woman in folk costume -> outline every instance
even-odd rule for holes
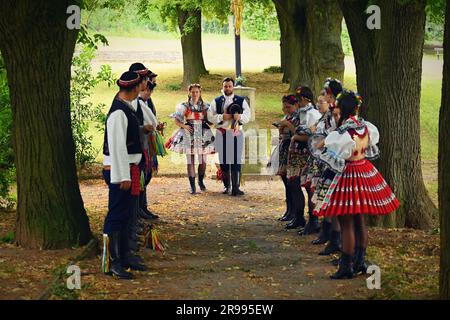
[[[341,117],[339,121],[337,130],[328,135],[324,142],[325,150],[319,158],[330,168],[337,173],[323,203],[317,215],[328,217],[339,217],[342,229],[342,254],[339,260],[339,270],[330,277],[333,279],[351,278],[356,274],[366,272],[365,254],[368,241],[368,232],[364,220],[364,215],[386,215],[398,209],[400,203],[382,176],[368,159],[376,159],[380,155],[377,145],[379,141],[379,132],[374,125],[357,116],[358,110],[361,104],[361,98],[353,92],[344,90],[337,98],[337,105],[341,111]]]
[[[108,213],[105,219],[103,234],[104,243],[102,263],[103,273],[122,279],[132,279],[132,274],[124,270],[130,268],[134,270],[146,270],[145,266],[139,263],[140,259],[132,254],[129,246],[128,231],[133,212],[134,203],[138,201],[140,190],[140,172],[139,165],[142,160],[142,146],[140,142],[140,125],[132,101],[136,99],[145,79],[134,72],[125,72],[117,82],[120,90],[114,99],[106,119],[103,151],[104,155],[104,162],[103,177],[109,188],[109,194]]]
[[[206,191],[206,187],[204,183],[207,161],[207,154],[215,154],[214,142],[214,138],[207,119],[207,113],[209,105],[202,100],[201,93],[202,87],[198,84],[191,84],[188,89],[189,92],[188,101],[180,104],[176,107],[176,112],[170,116],[180,128],[170,139],[165,145],[172,151],[179,153],[186,154],[187,158],[187,169],[190,185],[190,194],[196,194],[195,175],[195,156],[198,155],[198,183],[201,191]]]
[[[278,151],[279,155],[277,176],[278,174],[281,178],[285,187],[286,205],[286,210],[283,216],[277,220],[281,221],[289,221],[294,218],[295,214],[292,210],[292,199],[287,176],[287,172],[289,148],[292,138],[295,134],[296,127],[293,123],[296,117],[296,112],[298,108],[298,101],[295,95],[287,95],[282,98],[283,105],[282,110],[285,115],[281,121],[275,124],[279,130],[279,140]]]
[[[323,150],[324,140],[328,134],[335,130],[340,117],[340,109],[336,105],[336,97],[341,93],[343,89],[340,81],[336,79],[328,78],[325,83],[321,95],[324,96],[330,110],[328,114],[328,125],[325,125],[326,130],[322,130],[313,137],[311,145],[313,148],[312,155],[317,159],[320,154]],[[337,217],[327,217],[322,220],[321,231],[318,238],[312,241],[312,244],[316,245],[327,244],[325,248],[319,252],[319,255],[330,255],[340,251],[341,243],[341,229]],[[322,165],[322,174],[315,187],[315,191],[312,200],[315,205],[315,210],[320,207],[334,177],[336,173]]]
[[[287,177],[289,181],[289,187],[292,199],[292,211],[295,215],[292,221],[285,227],[288,229],[295,229],[299,227],[306,227],[298,234],[308,234],[320,231],[318,226],[317,217],[312,215],[313,206],[310,197],[308,197],[309,217],[308,224],[305,226],[304,211],[305,203],[305,199],[300,182],[300,175],[306,163],[309,156],[308,141],[312,134],[310,127],[316,123],[320,119],[321,115],[312,103],[314,99],[312,91],[307,87],[299,87],[296,91],[296,96],[299,103],[299,107],[292,123],[285,123],[291,130],[295,125],[295,135],[292,137],[289,149],[287,172]],[[308,188],[307,193],[313,195]]]

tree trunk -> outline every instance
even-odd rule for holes
[[[399,1],[383,0],[377,2],[382,12],[381,30],[369,30],[366,25],[368,16],[364,13],[370,1],[365,0],[359,1],[340,0],[340,3],[348,28],[355,58],[358,91],[362,94],[365,101],[362,111],[363,116],[375,124],[380,130],[380,146],[382,158],[376,164],[401,202],[401,206],[396,213],[384,218],[371,218],[372,224],[396,227],[428,228],[431,224],[431,217],[437,211],[426,191],[422,176],[420,146],[420,108],[422,65],[425,23],[425,0],[411,1],[401,5]]]
[[[450,299],[450,139],[449,141],[450,133],[450,0],[447,0],[446,5],[445,30],[444,43],[444,67],[443,76],[442,99],[442,103],[440,111],[439,126],[439,184],[438,191],[439,195],[440,229],[440,297],[443,299]]]
[[[286,19],[284,19],[280,18],[281,14],[283,13],[279,11],[281,10],[279,6],[275,4],[275,6],[277,13],[280,31],[280,50],[281,64],[280,64],[283,75],[282,82],[285,83],[289,83],[289,73],[290,69],[287,65],[287,64],[289,60],[287,56],[288,51],[286,47],[287,47],[288,43],[286,37],[288,30],[287,31],[287,26]]]
[[[200,80],[200,76],[208,73],[205,66],[203,57],[202,48],[201,16],[201,10],[186,11],[179,8],[178,11],[178,23],[181,35],[181,39],[183,58],[183,85],[186,86],[193,83],[199,83]]]
[[[327,77],[343,78],[345,66],[341,40],[342,22],[342,17],[339,6],[335,0],[273,0],[277,10],[278,19],[281,20],[280,29],[284,55],[285,76],[284,80],[289,79],[291,92],[295,90],[299,85],[309,86],[317,96]]]
[[[77,181],[75,161],[75,149],[72,135],[70,117],[70,92],[71,62],[78,31],[70,31],[66,26],[66,8],[73,3],[67,0],[25,0],[19,1],[5,0],[0,2],[0,47],[6,64],[13,115],[13,133],[18,195],[17,215],[15,236],[18,244],[25,247],[49,249],[70,247],[86,244],[92,236]]]

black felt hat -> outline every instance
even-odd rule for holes
[[[130,66],[129,71],[137,72],[135,73],[139,74],[141,77],[150,76],[151,72],[141,63],[134,63]]]
[[[132,88],[138,85],[141,81],[141,77],[136,72],[128,71],[124,73],[123,73],[119,80],[117,81],[117,85],[121,88],[123,89]]]

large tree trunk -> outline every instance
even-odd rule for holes
[[[382,13],[381,30],[369,30],[366,25],[368,16],[364,13],[370,1],[364,0],[357,1],[341,0],[340,4],[348,27],[355,59],[358,89],[365,101],[362,114],[379,128],[382,159],[376,164],[402,203],[397,213],[382,219],[370,219],[373,224],[399,227],[428,228],[431,224],[431,218],[436,210],[426,191],[422,176],[420,146],[420,108],[422,65],[425,23],[425,0],[411,1],[401,5],[399,1],[385,0],[377,1]]]
[[[438,190],[439,196],[440,226],[440,235],[441,239],[440,246],[440,295],[442,299],[450,299],[450,139],[449,141],[450,133],[450,0],[447,0],[446,7],[444,47],[444,65],[442,95],[442,103],[440,111],[439,126],[439,186]]]
[[[342,22],[342,17],[339,6],[335,0],[273,0],[280,21],[281,41],[284,62],[285,76],[283,80],[289,80],[291,92],[301,85],[309,86],[317,95],[327,77],[343,78],[345,66],[341,40]]]
[[[279,25],[280,31],[280,50],[281,64],[280,64],[283,75],[282,82],[285,83],[289,83],[289,73],[290,69],[287,64],[289,61],[287,55],[289,51],[287,49],[288,44],[289,44],[286,37],[287,36],[288,28],[286,19],[284,19],[278,18]],[[277,16],[280,17],[282,13],[280,8],[281,7],[276,5],[275,7],[277,12]]]
[[[13,115],[13,131],[18,197],[16,229],[16,242],[24,247],[50,249],[69,247],[86,244],[91,237],[88,218],[84,209],[77,180],[75,161],[75,149],[71,131],[70,112],[70,92],[71,62],[78,31],[70,31],[66,26],[67,8],[74,1],[64,0],[1,0],[0,5],[0,49],[3,55],[7,69]]]
[[[178,11],[178,23],[181,35],[181,39],[183,58],[183,85],[186,86],[193,83],[199,83],[200,76],[208,73],[205,66],[203,57],[202,48],[201,14],[201,10],[186,11],[179,8]]]

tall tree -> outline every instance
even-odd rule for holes
[[[0,48],[6,64],[13,117],[13,133],[18,197],[16,231],[15,235],[17,243],[26,247],[50,249],[67,247],[86,244],[91,237],[88,218],[84,209],[77,180],[75,161],[75,152],[70,120],[70,89],[71,63],[78,31],[67,29],[66,22],[68,17],[67,8],[75,1],[63,0],[2,0],[0,4]]]
[[[450,0],[446,0],[445,30],[444,39],[444,64],[442,94],[442,102],[439,119],[439,184],[438,188],[440,217],[440,295],[442,299],[450,299],[450,139],[449,141],[450,133]]]
[[[395,0],[378,0],[377,4],[381,10],[381,29],[370,30],[367,26],[369,15],[365,12],[372,0],[339,0],[349,32],[355,59],[358,89],[366,101],[362,111],[364,116],[379,127],[382,157],[378,164],[380,170],[402,203],[397,213],[383,219],[376,219],[372,223],[388,226],[420,228],[428,228],[431,224],[431,217],[437,211],[428,195],[423,181],[421,165],[420,128],[420,106],[423,50],[426,14],[425,10],[426,0],[403,1]]]
[[[229,0],[222,1],[210,0],[140,0],[139,6],[141,15],[145,17],[149,8],[157,8],[164,21],[173,29],[178,29],[181,36],[181,40],[183,59],[183,84],[186,85],[199,82],[200,76],[208,73],[205,66],[202,48],[202,14],[206,15],[211,14],[225,22],[228,16],[229,10]]]
[[[193,83],[198,83],[201,75],[204,75],[208,73],[206,69],[203,57],[202,42],[202,30],[201,28],[202,12],[200,8],[193,8],[185,9],[180,5],[176,6],[178,21],[178,25],[181,35],[181,41],[183,57],[183,83],[185,86]]]
[[[281,36],[281,63],[284,74],[283,82],[289,81],[291,91],[300,85],[307,85],[317,94],[327,77],[343,78],[345,66],[341,40],[342,24],[342,16],[338,3],[334,0],[273,0],[276,8],[280,26]]]

